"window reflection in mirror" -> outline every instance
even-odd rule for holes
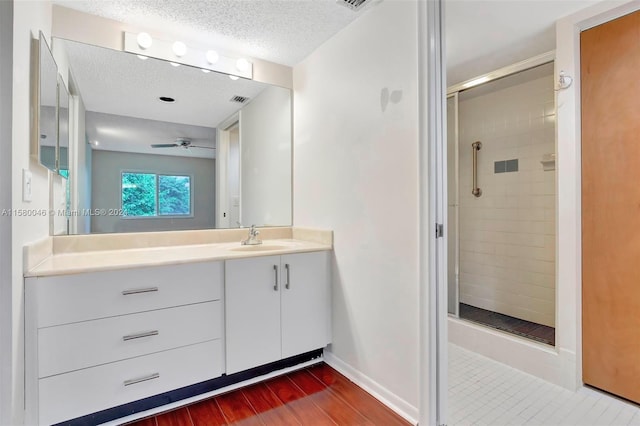
[[[172,216],[191,216],[191,176],[169,175],[161,175],[153,173],[123,172],[121,189],[122,205],[122,215],[131,218],[143,217]]]
[[[88,154],[78,157],[78,173],[69,179],[79,179],[76,188],[85,186],[91,190],[76,193],[71,216],[79,233],[135,232],[239,227],[238,223],[261,226],[288,226],[292,224],[291,205],[291,90],[246,79],[232,80],[226,75],[186,66],[173,66],[168,62],[151,58],[143,60],[135,55],[67,40],[55,39],[64,49],[79,97],[78,107],[70,121],[76,125],[70,131],[73,141],[81,141]],[[124,180],[149,175],[147,187]],[[235,122],[234,132],[228,131]],[[108,214],[120,211],[124,215]]]

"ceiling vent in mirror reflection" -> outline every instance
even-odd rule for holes
[[[250,98],[238,95],[234,95],[230,100],[230,102],[235,102],[244,104],[244,103],[248,102]]]
[[[363,7],[365,3],[367,3],[371,1],[369,0],[336,0],[337,3],[349,8],[350,9],[354,11],[357,11]]]

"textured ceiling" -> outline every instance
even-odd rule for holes
[[[600,1],[598,0],[446,0],[445,38],[446,36],[448,86],[452,85],[551,50],[555,49],[555,21]]]
[[[53,0],[58,4],[89,13],[147,28],[156,28],[182,36],[186,40],[197,41],[244,54],[288,65],[295,65],[342,28],[361,15],[336,4],[335,0],[92,0]],[[445,0],[448,84],[453,84],[553,49],[555,45],[555,21],[597,2],[610,0]]]
[[[57,4],[91,14],[150,29],[156,28],[164,32],[180,35],[185,40],[203,43],[241,54],[291,66],[297,64],[324,42],[359,16],[363,11],[354,12],[332,0],[102,0],[53,0]]]

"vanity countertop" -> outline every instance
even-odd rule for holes
[[[86,250],[63,252],[52,252],[43,258],[39,263],[25,271],[24,277],[40,277],[83,273],[131,268],[235,259],[263,256],[288,254],[328,250],[332,249],[332,238],[308,239],[297,238],[293,238],[265,239],[262,245],[250,246],[243,246],[238,241],[232,242],[217,242],[201,244],[189,244],[166,246],[128,248],[97,250]],[[306,236],[301,233],[300,237]]]

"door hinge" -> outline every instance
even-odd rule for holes
[[[442,238],[444,235],[444,231],[443,224],[436,224],[436,234],[435,232],[436,238]]]

